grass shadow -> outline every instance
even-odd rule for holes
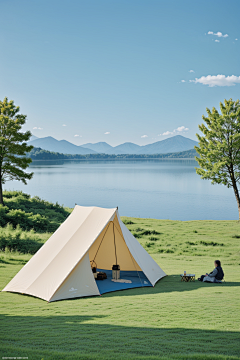
[[[134,326],[113,325],[103,322],[107,317],[95,314],[91,316],[69,315],[58,314],[50,316],[14,316],[0,315],[0,321],[3,326],[0,328],[1,342],[1,355],[24,357],[40,359],[107,359],[157,359],[161,358],[168,359],[237,359],[240,351],[239,332],[177,328],[162,328]]]

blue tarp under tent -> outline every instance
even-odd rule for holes
[[[105,272],[107,275],[107,279],[101,280],[96,280],[96,281],[100,294],[102,294],[114,291],[135,288],[150,286],[152,286],[148,279],[142,271],[136,272],[138,271],[120,271],[120,278],[121,279],[117,280],[112,279],[112,270],[98,269],[96,270],[100,272]]]

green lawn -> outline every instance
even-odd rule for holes
[[[0,294],[0,350],[0,357],[26,357],[30,359],[160,359],[240,359],[240,223],[236,221],[191,221],[187,222],[144,219],[122,218],[128,227],[152,256],[169,276],[158,282],[154,288],[142,288],[111,293],[101,296],[49,303],[33,297],[4,292]],[[7,251],[0,253],[0,288],[2,289],[32,255],[22,254]],[[179,274],[185,270],[198,276],[212,270],[214,259],[221,259],[225,275],[226,283],[221,284],[185,283],[180,282]]]

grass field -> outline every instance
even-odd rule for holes
[[[0,296],[0,357],[28,357],[28,359],[117,359],[240,359],[240,223],[236,221],[193,221],[187,222],[143,219],[123,218],[125,223],[151,255],[164,270],[169,275],[157,283],[154,288],[142,288],[111,293],[101,296],[49,303],[33,297],[3,292]],[[32,255],[7,251],[0,253],[0,288],[2,289]],[[226,283],[221,284],[185,283],[180,282],[179,274],[185,270],[198,276],[213,269],[213,262],[216,258],[222,260]]]

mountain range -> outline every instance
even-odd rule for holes
[[[189,150],[195,148],[193,147],[199,143],[191,139],[184,137],[180,135],[177,135],[170,138],[165,139],[151,144],[141,146],[133,143],[127,142],[114,147],[110,145],[105,142],[91,143],[84,144],[80,146],[75,145],[65,140],[57,140],[53,137],[35,138],[31,139],[27,144],[32,145],[36,148],[41,148],[48,151],[61,153],[66,154],[93,154],[100,153],[120,155],[121,154],[159,154],[179,152]]]
[[[68,154],[82,154],[80,155],[98,153],[95,151],[79,146],[73,144],[65,140],[57,140],[54,138],[50,136],[47,137],[34,139],[29,141],[28,144],[33,146],[36,148],[41,148],[44,150],[48,150],[48,151],[61,153]]]

